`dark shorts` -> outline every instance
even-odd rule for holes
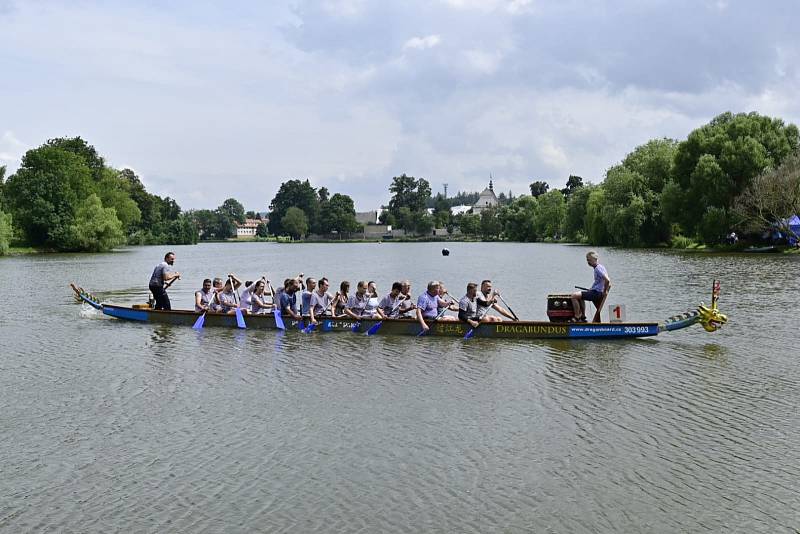
[[[594,290],[590,289],[590,290],[581,291],[581,298],[585,301],[590,301],[594,303],[597,303],[601,301],[604,293]]]

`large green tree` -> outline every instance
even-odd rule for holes
[[[538,197],[544,194],[549,190],[549,186],[546,182],[542,181],[535,181],[530,184],[530,189],[532,197]]]
[[[0,211],[0,255],[4,255],[8,253],[10,244],[13,237],[12,215]]]
[[[562,194],[568,199],[573,193],[584,186],[582,177],[574,175],[570,175],[567,180],[566,187],[561,190]]]
[[[481,220],[479,215],[470,213],[465,213],[457,217],[457,222],[460,230],[463,234],[471,236],[477,236],[480,232],[480,226]]]
[[[586,203],[585,226],[586,235],[590,243],[598,244],[609,243],[609,231],[606,224],[604,209],[606,198],[606,193],[604,187],[596,187],[589,195]]]
[[[587,204],[590,194],[598,186],[590,185],[586,185],[573,191],[567,200],[565,217],[563,231],[567,238],[572,240],[581,239],[586,237],[586,222]]]
[[[194,214],[183,214],[180,207],[175,200],[168,197],[163,198],[157,195],[147,192],[139,177],[131,170],[126,168],[119,171],[118,176],[123,183],[130,197],[136,204],[140,212],[140,220],[132,225],[134,229],[128,239],[131,244],[192,244],[197,242],[197,229]]]
[[[395,219],[398,226],[406,231],[419,233],[420,229],[424,230],[428,226],[424,215],[427,215],[426,208],[431,198],[431,190],[429,182],[422,178],[417,179],[412,176],[403,175],[394,177],[389,189],[392,196],[389,203],[388,213]]]
[[[735,200],[732,213],[738,226],[746,231],[759,232],[769,229],[777,225],[786,233],[790,232],[788,225],[788,219],[800,212],[800,153],[796,152],[790,156],[776,169],[771,169],[755,178],[747,189],[740,194]]]
[[[495,239],[499,238],[503,230],[502,222],[499,216],[499,210],[494,208],[489,208],[481,211],[480,216],[480,230],[481,234],[484,239]]]
[[[679,144],[675,155],[673,178],[679,188],[670,188],[668,202],[677,206],[675,213],[687,234],[692,234],[702,225],[706,227],[721,218],[720,212],[707,210],[712,206],[726,212],[732,207],[735,198],[749,187],[754,178],[768,169],[778,167],[782,161],[797,149],[799,140],[798,128],[794,125],[786,125],[783,121],[754,113],[733,114],[728,112],[716,117],[709,123],[691,132],[686,140]]]
[[[513,241],[531,242],[536,241],[539,237],[536,230],[537,213],[539,206],[539,202],[536,197],[524,195],[514,200],[512,203],[500,210],[500,217],[503,223],[503,230],[506,238]]]
[[[435,225],[435,221],[433,217],[424,210],[415,212],[412,215],[412,224],[414,233],[421,236],[430,235]]]
[[[308,219],[304,211],[296,207],[289,207],[282,219],[281,224],[284,231],[290,235],[294,239],[299,239],[307,234],[309,229]]]
[[[57,138],[48,140],[44,146],[54,147],[74,154],[81,157],[91,172],[94,180],[99,182],[102,178],[105,162],[94,147],[78,136],[78,137]]]
[[[291,207],[296,207],[304,213],[310,229],[317,230],[320,206],[320,201],[317,190],[311,186],[309,180],[302,181],[298,180],[290,180],[282,183],[276,195],[270,203],[269,230],[273,235],[281,235],[288,232],[283,226],[283,218]]]
[[[134,232],[141,220],[141,211],[136,203],[131,196],[130,191],[130,182],[121,176],[119,172],[114,169],[108,168],[104,168],[101,173],[101,177],[96,188],[97,193],[104,207],[110,208],[114,208],[117,217],[123,225],[124,231],[128,234]]]
[[[245,221],[245,210],[242,204],[234,198],[228,198],[219,206],[218,211],[230,220],[235,223],[243,224]]]
[[[432,206],[434,209],[433,216],[436,229],[437,228],[445,228],[450,224],[451,218],[450,205],[442,194],[437,194],[434,200],[434,205]]]
[[[5,202],[4,198],[3,189],[5,184],[6,166],[2,165],[4,166],[0,166],[0,210],[5,209]]]
[[[22,163],[17,172],[9,178],[4,188],[4,195],[12,213],[15,223],[22,231],[27,242],[34,246],[46,246],[56,248],[63,248],[68,245],[70,228],[74,221],[76,212],[81,202],[94,192],[91,171],[82,157],[54,146],[45,145],[38,148],[30,150],[23,156]]]
[[[337,193],[324,201],[321,207],[319,226],[320,233],[345,232],[354,232],[358,230],[359,225],[355,217],[355,212],[353,200],[347,195]]]
[[[558,238],[561,234],[566,212],[566,205],[564,196],[560,190],[554,189],[538,197],[538,215],[535,222],[536,232],[539,236],[550,238]]]
[[[114,208],[104,208],[100,199],[96,194],[92,194],[81,202],[76,212],[73,224],[69,227],[69,237],[63,248],[72,250],[96,252],[106,251],[125,243],[125,237],[122,224],[117,217]]]

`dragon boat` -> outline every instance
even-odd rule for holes
[[[422,335],[420,324],[414,319],[373,319],[323,318],[314,326],[305,321],[281,317],[279,313],[240,316],[218,313],[204,313],[187,310],[155,310],[146,305],[122,306],[102,302],[94,295],[71,283],[77,301],[86,303],[109,317],[127,321],[188,326],[220,327],[274,330],[297,330],[305,333],[324,332],[347,332],[374,335],[442,336],[471,338],[554,339],[629,338],[650,337],[700,324],[706,332],[714,332],[727,323],[727,317],[716,308],[720,292],[719,281],[714,281],[710,306],[701,303],[696,309],[672,316],[661,322],[608,322],[574,323],[566,321],[564,314],[555,309],[567,307],[566,295],[548,295],[549,321],[508,321],[483,323],[473,329],[467,324],[457,321],[429,321],[430,330]]]

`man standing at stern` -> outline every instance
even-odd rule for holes
[[[594,282],[590,289],[574,292],[571,297],[574,313],[573,322],[586,322],[585,311],[585,301],[589,300],[594,303],[599,313],[599,311],[611,286],[611,282],[606,269],[603,265],[599,264],[599,258],[597,252],[591,251],[586,254],[586,260],[588,265],[593,268],[594,278]]]

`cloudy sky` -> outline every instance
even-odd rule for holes
[[[175,198],[183,208],[213,208],[232,195],[249,209],[264,210],[284,179],[309,178],[313,184],[353,196],[358,209],[366,210],[388,201],[390,177],[405,173],[430,180],[433,191],[482,190],[492,172],[497,190],[524,193],[533,179],[561,188],[570,173],[598,183],[608,168],[639,144],[656,137],[681,138],[722,111],[754,111],[800,123],[800,8],[795,0],[759,2],[742,0],[653,1],[431,0],[210,1],[198,0],[86,1],[0,0],[0,163],[15,171],[24,152],[53,137],[80,135],[96,147],[112,166],[134,168],[151,192]]]

